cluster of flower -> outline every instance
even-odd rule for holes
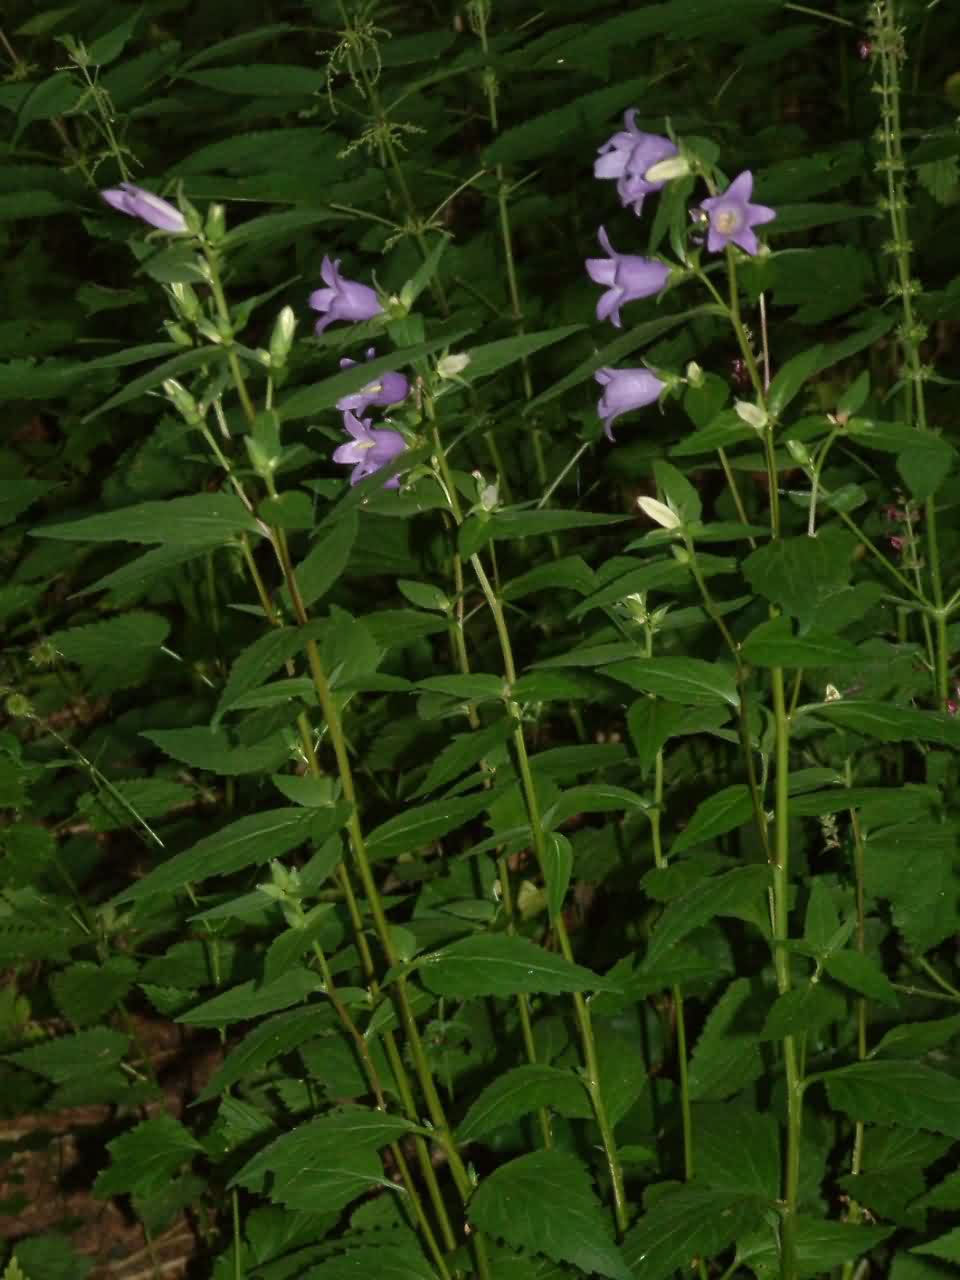
[[[625,127],[601,146],[593,171],[596,178],[616,180],[621,204],[639,216],[646,196],[661,190],[669,178],[690,172],[671,139],[643,132],[635,126],[636,110],[629,110],[624,117]],[[599,228],[599,241],[607,257],[586,260],[586,267],[592,281],[607,287],[596,307],[597,318],[621,328],[620,307],[632,301],[660,294],[670,280],[671,268],[659,260],[615,252],[603,227]],[[744,170],[722,194],[702,200],[698,209],[692,211],[693,220],[707,227],[707,251],[717,253],[734,243],[752,256],[759,247],[753,227],[771,221],[776,215],[774,209],[751,203],[753,175]],[[618,416],[657,401],[668,384],[647,368],[617,370],[609,367],[599,369],[594,376],[604,389],[597,408],[608,438],[613,440],[611,425]]]
[[[363,416],[370,406],[386,408],[400,404],[407,398],[410,388],[408,379],[402,373],[388,372],[360,390],[337,401],[336,406],[343,415],[344,428],[351,440],[337,449],[332,457],[336,463],[353,466],[349,482],[353,485],[391,463],[407,446],[404,437],[397,431],[373,428],[371,418]],[[309,296],[309,306],[322,314],[315,327],[318,336],[330,324],[338,320],[354,323],[369,320],[383,312],[383,306],[372,288],[359,282],[343,279],[339,273],[339,262],[324,256],[321,272],[325,287],[316,290]],[[124,181],[119,187],[101,191],[102,198],[113,208],[170,234],[183,234],[189,230],[183,214],[171,203],[140,187]],[[399,478],[393,475],[385,484],[385,488],[399,488]],[[357,362],[343,358],[341,368],[351,368]],[[369,348],[366,354],[368,360],[375,356],[375,348]]]

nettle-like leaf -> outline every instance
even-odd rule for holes
[[[99,1174],[94,1187],[94,1194],[102,1198],[127,1192],[150,1195],[163,1190],[173,1175],[202,1149],[201,1145],[186,1128],[171,1115],[161,1114],[145,1120],[134,1129],[109,1143],[108,1148],[111,1154],[111,1166]]]
[[[501,933],[475,935],[453,943],[437,952],[418,957],[417,965],[426,985],[438,995],[460,998],[480,996],[499,996],[538,992],[557,994],[590,990],[617,990],[616,984],[521,937]]]
[[[618,1280],[631,1280],[631,1271],[612,1239],[612,1230],[594,1192],[588,1169],[573,1156],[554,1149],[522,1156],[504,1164],[480,1183],[469,1204],[470,1220],[483,1231],[517,1248],[545,1254],[554,1261],[571,1263],[586,1272]]]

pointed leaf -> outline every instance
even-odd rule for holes
[[[617,986],[589,970],[539,946],[523,937],[501,934],[479,934],[462,939],[438,951],[419,957],[416,962],[426,985],[437,994],[463,999],[477,996],[505,996],[520,993],[561,993],[589,990],[616,990]]]

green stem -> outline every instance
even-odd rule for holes
[[[908,417],[921,432],[929,430],[925,394],[925,380],[929,372],[923,364],[920,347],[928,331],[915,315],[913,298],[922,288],[911,276],[911,243],[909,237],[901,112],[900,62],[902,36],[897,24],[894,0],[878,0],[874,6],[876,47],[881,74],[881,130],[883,138],[887,194],[887,210],[893,238],[891,249],[896,271],[895,292],[900,296],[902,316],[898,336],[905,367],[905,398]],[[949,659],[945,619],[942,615],[944,600],[935,500],[931,495],[925,502],[927,552],[936,621],[936,692],[940,709],[945,708],[949,695]]]
[[[231,316],[224,292],[220,275],[218,256],[212,245],[204,242],[202,246],[209,274],[209,281],[217,312],[227,334],[224,338],[230,370],[248,424],[252,426],[256,418],[256,412],[248,391],[238,357],[231,347],[233,333]]]
[[[853,839],[853,850],[856,904],[856,946],[859,953],[864,954],[866,949],[865,926],[865,848],[858,810],[852,808],[849,812]],[[856,1003],[858,1061],[864,1061],[867,1056],[867,1001],[861,997]],[[851,1173],[855,1178],[862,1171],[865,1133],[865,1124],[856,1120],[851,1160]],[[855,1199],[851,1197],[846,1216],[847,1223],[856,1224],[863,1220],[863,1211]],[[854,1280],[855,1262],[850,1260],[844,1267],[841,1280]],[[849,759],[845,768],[845,783],[849,789],[853,784],[853,775]]]
[[[775,853],[773,865],[773,949],[778,991],[782,997],[791,990],[790,956],[785,944],[789,938],[789,754],[790,726],[786,709],[783,669],[778,667],[772,670],[773,703],[776,729],[775,764]],[[797,1225],[802,1127],[802,1083],[794,1035],[786,1035],[782,1041],[787,1099],[787,1144],[781,1229],[781,1280],[797,1280]]]

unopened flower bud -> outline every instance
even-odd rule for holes
[[[170,292],[175,301],[180,314],[186,321],[195,322],[202,314],[200,303],[195,292],[189,283],[181,282],[176,282],[170,285]]]
[[[811,465],[810,453],[802,442],[790,439],[786,441],[786,448],[795,462],[800,466],[805,468]]]
[[[643,180],[648,183],[662,183],[686,176],[692,171],[689,161],[685,156],[678,154],[659,161],[644,171]]]
[[[685,373],[686,380],[688,384],[695,389],[701,388],[704,384],[704,373],[701,367],[696,362],[692,361],[688,363]]]
[[[170,339],[178,345],[184,347],[193,347],[193,339],[183,326],[171,321],[165,321],[164,327]]]
[[[637,499],[637,506],[651,519],[666,529],[674,529],[680,527],[681,523],[680,517],[666,505],[655,498],[640,495]]]
[[[739,418],[748,426],[760,433],[768,426],[769,418],[765,411],[758,406],[749,402],[739,400],[734,403],[734,410]]]
[[[197,403],[189,391],[174,379],[168,379],[163,382],[163,390],[185,420],[192,425],[199,423],[202,419]]]
[[[466,353],[444,355],[437,363],[437,374],[440,379],[447,380],[455,379],[470,365],[471,357]]]
[[[25,695],[18,693],[11,693],[6,699],[4,706],[7,715],[12,719],[31,718],[34,714],[33,705]]]
[[[271,366],[275,368],[282,368],[285,364],[291,349],[296,327],[296,317],[292,307],[286,306],[280,312],[275,323],[271,337],[269,347]]]
[[[225,208],[222,204],[214,203],[209,207],[205,227],[205,234],[210,243],[217,243],[222,240],[226,233]]]
[[[197,321],[197,329],[199,333],[209,341],[217,345],[221,345],[224,339],[220,330],[214,322],[206,318]]]

